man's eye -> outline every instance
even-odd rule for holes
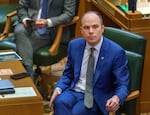
[[[94,25],[93,28],[93,29],[97,29],[98,27],[98,25]]]
[[[84,28],[85,30],[89,29],[89,27],[85,26]]]

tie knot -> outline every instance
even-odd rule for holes
[[[90,50],[91,53],[89,54],[93,55],[95,48],[91,47]]]

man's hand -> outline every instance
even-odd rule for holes
[[[33,21],[30,19],[27,18],[22,21],[22,22],[25,28],[32,26],[32,27],[41,28],[45,27],[49,24],[48,23],[47,19],[40,19]]]
[[[33,26],[34,26],[35,21],[31,19],[26,18],[26,20],[25,18],[22,22],[25,28],[27,28]]]
[[[42,28],[47,26],[48,24],[48,23],[47,19],[39,19],[35,21],[34,26],[37,28]]]
[[[27,20],[23,20],[22,22],[25,28],[28,28],[29,26],[28,21]]]
[[[50,100],[49,106],[52,111],[53,109],[53,103],[56,97],[61,94],[61,91],[60,90],[56,88],[53,93]]]
[[[113,111],[111,112],[116,111],[119,109],[120,105],[120,101],[119,97],[115,95],[116,96],[114,96],[111,98],[107,100],[106,107],[107,112],[108,111]]]

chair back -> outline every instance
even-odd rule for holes
[[[124,30],[119,29],[111,27],[105,27],[104,35],[113,41],[114,41],[124,48],[126,52],[126,55],[128,59],[128,65],[130,76],[129,91],[131,92],[137,90],[141,90],[141,84],[143,72],[144,58],[145,53],[146,41],[144,37],[140,35],[136,34],[135,33]],[[132,100],[127,102],[126,101],[123,107],[121,107],[120,111],[129,115],[134,115],[136,111],[136,107],[137,99]]]
[[[74,16],[74,18],[70,23],[63,25],[63,29],[58,27],[57,34],[56,32],[56,37],[54,39],[54,43],[53,41],[52,45],[48,45],[40,48],[35,51],[33,55],[34,64],[38,66],[45,66],[54,64],[58,62],[62,59],[67,56],[67,52],[68,44],[71,39],[75,37],[75,30],[76,24],[78,20],[79,16],[78,15],[78,6],[80,1],[78,0],[76,0],[76,16]],[[56,47],[57,51],[54,53],[53,54],[51,50],[54,49],[56,49],[52,47],[58,46],[58,50]],[[63,33],[68,33],[67,35]],[[57,39],[58,37],[59,39],[59,40]],[[72,21],[75,20],[77,21]],[[61,30],[63,31],[58,31]],[[57,42],[60,41],[59,43]],[[61,24],[60,26],[62,26]]]
[[[4,29],[6,22],[7,17],[6,16],[7,14],[15,10],[16,10],[17,4],[0,4],[0,33],[2,33]],[[17,19],[17,16],[16,16],[14,17],[13,17],[11,21],[12,21],[13,24]],[[13,29],[11,29],[11,32],[13,32]]]

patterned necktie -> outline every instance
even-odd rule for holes
[[[94,54],[94,48],[89,49],[91,50],[90,56],[89,56],[87,69],[86,78],[86,85],[85,92],[84,101],[84,105],[88,108],[92,108],[93,106],[93,83],[92,85],[93,81],[94,69],[94,57],[93,52]]]
[[[47,17],[47,12],[48,0],[43,0],[42,4],[41,17],[41,18],[46,19]],[[46,31],[46,27],[40,29],[39,27],[37,30],[37,32],[41,35],[45,35]]]

